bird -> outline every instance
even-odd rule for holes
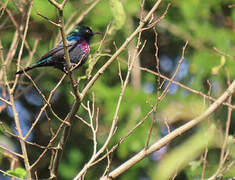
[[[87,26],[82,26],[76,25],[76,26],[72,32],[68,34],[66,38],[68,42],[68,49],[70,60],[72,66],[78,66],[75,68],[77,68],[84,64],[87,59],[89,54],[90,54],[90,41],[92,37],[96,34],[102,34],[99,32],[94,32]],[[67,63],[66,65],[65,57],[63,41],[60,41],[57,45],[57,46],[52,49],[40,58],[39,61],[24,69],[17,72],[15,73],[17,74],[21,74],[35,68],[42,67],[51,66],[60,70],[67,74],[68,74]]]

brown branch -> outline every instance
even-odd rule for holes
[[[110,150],[104,155],[100,158],[91,164],[91,166],[95,165],[96,164],[105,158],[111,153],[115,151],[121,143],[123,143],[124,140],[128,137],[139,127],[148,119],[153,112],[153,108],[151,108],[151,109],[142,120],[131,129],[129,131],[125,136],[121,137],[118,143],[111,148],[111,150]]]
[[[23,138],[21,127],[20,124],[20,120],[19,120],[17,111],[15,105],[14,95],[14,91],[16,87],[18,81],[18,77],[20,76],[16,76],[16,78],[12,87],[12,89],[10,86],[8,82],[7,76],[6,65],[6,64],[3,66],[4,80],[8,90],[9,98],[11,103],[11,107],[14,115],[15,125],[16,123],[16,129],[18,133],[20,138],[20,142],[22,153],[24,157],[24,164],[26,169],[27,175],[27,179],[32,179],[30,168],[29,160],[28,158],[26,146],[25,142],[21,139]],[[19,68],[19,64],[23,51],[24,43],[26,38],[28,27],[30,16],[32,8],[32,2],[30,2],[27,14],[27,18],[25,24],[24,34],[17,62],[18,62],[18,70]],[[6,62],[7,61],[3,62],[6,63]]]
[[[5,99],[1,97],[0,96],[0,100],[4,102],[9,105],[11,105],[11,103]]]
[[[49,149],[51,149],[58,150],[62,147],[58,146],[54,148],[52,148],[52,145],[54,141],[55,141],[57,136],[58,136],[61,131],[63,127],[63,124],[61,123],[58,129],[57,130],[57,131],[54,135],[50,140],[48,144],[44,149],[44,150],[40,155],[36,161],[32,164],[30,168],[32,169],[40,160],[45,154]],[[50,168],[51,178],[52,177],[56,177],[56,174],[53,173],[55,172],[51,170],[53,168]]]
[[[158,99],[160,102],[167,93],[168,92],[168,88],[169,88],[172,82],[175,78],[179,70],[180,66],[184,59],[184,55],[186,47],[187,47],[188,41],[187,41],[184,46],[182,51],[182,55],[181,58],[178,63],[175,71],[173,75],[167,85],[160,97]]]
[[[13,151],[12,151],[9,149],[1,145],[0,144],[0,148],[15,156],[19,157],[23,159],[24,157],[24,156]]]
[[[178,136],[189,130],[195,126],[206,118],[214,112],[217,108],[221,106],[222,102],[226,100],[235,90],[235,79],[232,83],[224,93],[203,113],[189,122],[171,132],[171,133],[167,135],[155,143],[147,149],[144,149],[140,151],[140,152],[130,159],[114,170],[101,180],[110,180],[117,177],[138,162],[153,152],[159,149],[167,144]]]
[[[65,57],[65,59],[67,67],[69,77],[72,84],[72,87],[76,98],[71,110],[69,114],[65,119],[64,121],[67,122],[65,121],[72,123],[72,121],[74,118],[80,106],[81,100],[80,93],[78,92],[76,83],[71,71],[71,64],[69,55],[68,50],[68,45],[65,34],[64,28],[64,24],[63,13],[64,7],[67,1],[68,0],[64,0],[62,4],[58,4],[57,2],[53,0],[49,0],[50,3],[52,4],[58,9],[59,13],[59,17],[60,31],[64,47]],[[71,126],[66,126],[68,127],[65,127],[60,140],[58,147],[59,150],[57,150],[52,164],[51,174],[55,176],[56,176],[59,164],[63,153],[64,147],[70,134],[71,128]]]
[[[50,103],[50,101],[56,89],[60,86],[66,75],[63,75],[59,82],[57,84],[52,90],[49,95],[48,99],[47,100],[44,94],[43,94],[32,78],[25,72],[24,72],[25,74],[32,83],[35,88],[41,96],[45,103],[45,105],[41,108],[40,112],[37,117],[34,121],[32,125],[31,126],[31,127],[28,132],[25,136],[24,139],[26,140],[38,122],[41,116],[42,112],[44,112],[47,106],[49,107],[53,115],[61,122],[63,123],[61,124],[67,124],[65,125],[69,126],[71,125],[67,122],[61,119],[54,111]]]
[[[119,55],[127,46],[140,31],[142,31],[142,29],[147,21],[149,20],[151,16],[155,11],[158,7],[161,2],[161,0],[158,0],[154,5],[153,7],[146,16],[143,21],[140,21],[140,23],[138,27],[136,29],[126,40],[122,45],[112,56],[98,71],[89,82],[83,90],[81,94],[81,98],[83,99],[83,98],[91,87],[92,87],[95,82],[99,77],[100,75],[104,73],[104,72],[112,63]]]
[[[147,113],[146,117],[141,121],[133,128],[129,131],[127,135],[120,139],[119,143],[114,146],[113,147],[112,149],[101,158],[94,163],[97,163],[112,152],[130,135],[132,134],[135,129],[136,129],[141,125],[142,125],[145,120],[153,113],[155,113],[158,106],[165,96],[164,94],[166,93],[169,86],[163,91],[161,98],[157,97],[156,100],[156,105],[152,106],[151,110]],[[173,80],[178,72],[180,66],[184,58],[184,55],[187,44],[187,41],[185,45],[183,48],[182,55],[178,63],[176,70],[171,79],[172,80]],[[145,145],[145,149],[148,149],[148,146],[150,138],[151,131],[153,124],[153,118],[152,120],[152,124],[149,130],[147,140]],[[155,54],[157,59],[156,60],[158,59],[157,55],[158,49],[156,44],[155,43],[156,49],[156,54]]]
[[[0,18],[2,17],[7,6],[10,0],[6,0],[4,4],[1,6],[0,11],[1,11]],[[2,4],[2,3],[1,2],[1,4]]]
[[[35,10],[37,14],[38,15],[49,22],[53,25],[57,27],[60,27],[60,25],[51,20],[47,17],[41,14],[40,11],[35,8]]]
[[[21,56],[22,58],[24,44],[26,39],[26,37],[28,30],[29,23],[31,11],[32,11],[33,2],[31,1],[30,3],[28,12],[26,21],[25,26],[25,28],[22,42],[18,56],[17,61],[17,71],[19,71]],[[16,77],[12,88],[11,88],[14,93],[14,91],[18,83],[19,75],[16,75]]]
[[[10,177],[14,179],[19,179],[19,177],[15,176],[4,171],[0,169],[0,171],[1,173]]]
[[[54,0],[48,0],[51,4],[60,10],[60,4],[58,3]]]

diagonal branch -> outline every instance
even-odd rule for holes
[[[189,122],[178,128],[173,131],[155,143],[147,149],[144,149],[130,159],[114,170],[106,176],[101,179],[104,180],[110,180],[114,178],[116,178],[127,170],[135,164],[150,154],[164,146],[181,134],[189,130],[205,119],[214,112],[217,108],[221,106],[221,105],[228,97],[232,95],[235,90],[235,79],[230,86],[228,88],[212,105],[203,113]]]
[[[136,29],[126,40],[122,45],[112,56],[98,71],[94,76],[89,82],[83,90],[81,94],[81,98],[83,99],[83,98],[99,77],[100,75],[104,73],[104,72],[112,63],[119,55],[127,46],[139,32],[143,31],[143,29],[142,29],[147,21],[151,18],[152,15],[158,7],[160,5],[161,1],[162,0],[158,0],[153,7],[146,16],[143,21],[140,21],[139,25]]]

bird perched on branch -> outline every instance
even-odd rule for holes
[[[85,62],[88,57],[90,50],[89,42],[92,36],[96,34],[101,34],[98,32],[92,32],[92,31],[89,27],[85,26],[79,26],[77,25],[76,27],[66,38],[68,42],[68,49],[71,65],[73,66],[77,65],[77,67],[81,66]],[[56,47],[52,49],[47,53],[39,59],[39,61],[23,70],[16,72],[16,74],[22,74],[25,70],[25,72],[38,67],[51,66],[52,66],[63,71],[63,72],[67,74],[68,72],[67,65],[65,59],[64,46],[62,40]]]

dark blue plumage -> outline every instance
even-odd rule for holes
[[[82,65],[86,60],[90,52],[89,42],[92,36],[96,34],[100,34],[97,32],[92,32],[92,31],[89,27],[85,26],[78,26],[67,36],[68,46],[68,50],[70,58],[71,64],[73,66],[77,64],[78,64],[78,67]],[[66,63],[64,57],[64,48],[62,40],[58,45],[43,56],[40,58],[38,62],[28,67],[23,70],[16,72],[16,74],[21,74],[25,71],[29,71],[30,70],[38,67],[51,66],[61,70],[66,73],[68,72],[66,67]]]

